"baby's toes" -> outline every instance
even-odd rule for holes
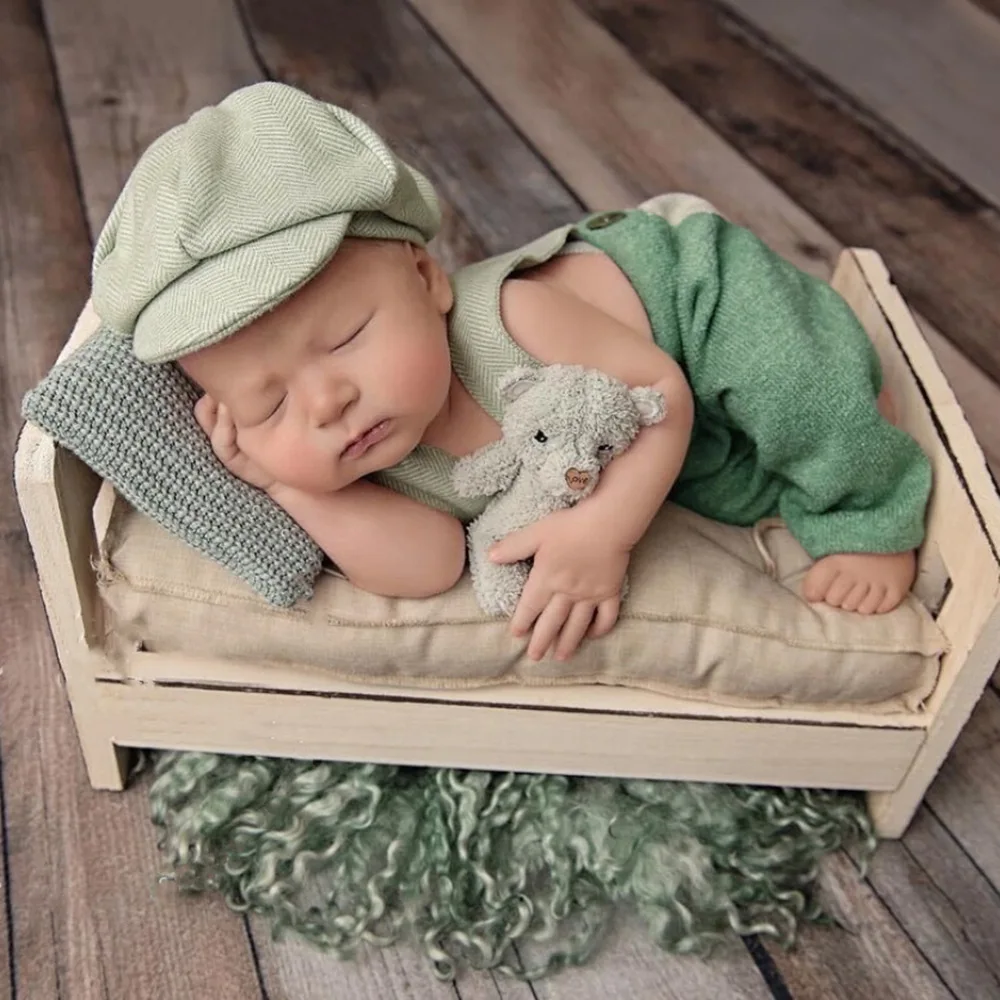
[[[828,559],[823,559],[814,564],[804,578],[802,588],[803,597],[809,602],[821,602],[825,599],[831,584],[836,579],[838,574],[836,569]]]
[[[885,614],[895,609],[902,602],[905,592],[890,584],[886,589],[886,593],[876,610],[876,614]]]
[[[851,612],[857,611],[870,592],[871,586],[869,582],[865,581],[858,581],[851,589],[841,604],[841,608],[846,611]]]
[[[837,575],[830,584],[823,600],[829,605],[836,608],[841,608],[844,602],[856,584],[856,579],[852,576],[842,572]]]
[[[887,593],[887,587],[883,584],[873,583],[867,595],[857,608],[858,613],[864,615],[869,615],[877,613]]]

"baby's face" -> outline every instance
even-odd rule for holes
[[[390,467],[410,453],[445,406],[452,380],[445,317],[452,304],[452,291],[445,272],[425,251],[407,243],[348,239],[323,271],[275,309],[223,341],[177,360],[180,366],[211,396],[231,410],[239,447],[249,458],[279,482],[307,492],[320,493],[338,490],[363,476]]]

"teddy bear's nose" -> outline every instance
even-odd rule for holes
[[[575,468],[570,468],[566,473],[565,478],[568,486],[573,490],[578,491],[587,487],[591,479],[591,474],[585,471],[582,471]]]

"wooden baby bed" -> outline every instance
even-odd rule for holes
[[[95,579],[96,530],[111,487],[34,425],[25,425],[16,454],[16,483],[52,632],[92,786],[122,790],[127,772],[127,747],[146,747],[450,766],[867,790],[877,830],[884,837],[900,837],[982,692],[1000,655],[1000,498],[980,450],[946,381],[877,254],[864,249],[843,253],[832,283],[853,306],[875,342],[904,427],[920,442],[934,462],[935,486],[920,563],[919,591],[933,608],[951,647],[942,660],[940,681],[921,712],[886,715],[841,709],[749,709],[667,697],[647,691],[603,686],[528,688],[511,685],[453,692],[362,686],[326,677],[315,669],[235,662],[137,650],[113,665],[105,649],[107,623]],[[70,352],[95,329],[96,317],[87,309],[62,354]]]

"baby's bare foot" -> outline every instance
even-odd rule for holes
[[[811,568],[803,583],[803,596],[809,602],[824,602],[834,607],[867,615],[885,613],[897,608],[912,586],[916,573],[916,557],[914,551],[888,554],[856,553],[833,554],[820,559]]]

